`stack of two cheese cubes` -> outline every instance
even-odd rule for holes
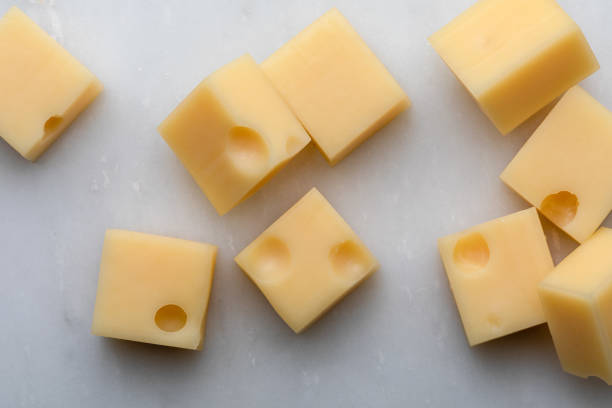
[[[612,113],[576,84],[600,67],[579,28],[553,0],[481,0],[429,39],[434,47],[474,97],[482,109],[502,133],[509,132],[541,108],[565,92],[563,96],[501,175],[502,180],[535,207],[475,227],[469,230],[440,239],[439,248],[469,342],[474,345],[547,321],[564,370],[582,377],[597,376],[612,385],[612,230],[605,228],[596,231],[612,209]],[[536,209],[582,245],[554,268]]]
[[[201,82],[159,127],[159,131],[221,216],[247,198],[313,139],[330,163],[334,164],[410,104],[406,95],[342,15],[333,8],[274,54],[260,66],[248,55],[231,62]],[[111,229],[107,233],[104,246],[93,325],[93,334],[192,349],[201,347],[217,248],[210,245]],[[378,262],[350,227],[316,189],[312,189],[236,257],[236,261],[294,332],[301,332],[377,269]]]

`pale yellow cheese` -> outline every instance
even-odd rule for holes
[[[318,191],[313,188],[236,257],[236,261],[246,274],[258,287],[284,321],[298,334],[315,321],[378,268],[378,263],[375,258],[349,226]]]
[[[481,0],[429,38],[430,43],[454,73],[476,100],[481,108],[502,134],[508,133],[568,89],[598,69],[599,65],[590,47],[576,23],[564,12],[554,0]]]
[[[612,229],[602,228],[567,257],[541,282],[539,290],[542,303],[557,352],[564,370],[580,377],[598,376],[612,386]]]
[[[597,229],[612,209],[612,113],[600,104],[580,87],[574,87],[567,92],[541,124],[501,175],[501,179],[510,187],[537,208],[554,223],[579,242],[583,242]]]
[[[213,276],[217,247],[207,244],[122,230],[107,230],[102,255],[92,329],[94,335],[190,349],[200,349],[203,343],[207,309]]]
[[[310,134],[313,140],[330,163],[335,164],[361,143],[410,105],[408,98],[397,83],[348,22],[337,9],[332,9],[296,36],[262,63],[262,68],[276,86]]]
[[[191,93],[165,120],[159,127],[160,133],[182,162],[219,213],[224,214],[254,192],[289,160],[307,145],[310,139],[300,123],[283,100],[269,80],[250,56],[245,55],[220,69],[201,82]]]
[[[447,275],[463,324],[469,344],[473,346],[544,322],[544,315],[538,297],[537,286],[543,277],[553,269],[553,263],[536,209],[532,208],[473,227],[468,230],[439,239],[438,244],[440,253]]]
[[[102,86],[96,77],[15,6],[0,19],[0,136],[24,157],[29,160],[34,160],[49,147],[68,126],[95,98],[102,91]]]

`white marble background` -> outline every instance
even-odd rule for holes
[[[473,348],[468,347],[436,248],[436,238],[528,206],[497,179],[499,174],[544,116],[540,113],[507,137],[500,136],[431,48],[425,38],[471,4],[472,0],[307,1],[242,1],[0,0],[0,14],[16,3],[104,81],[106,90],[37,163],[29,164],[4,143],[0,143],[0,407],[321,407],[451,407],[612,407],[612,389],[597,379],[585,380],[562,373],[545,325]],[[260,61],[333,5],[343,12],[411,97],[413,106],[333,169],[312,146],[306,149],[256,195],[224,217],[219,217],[156,131],[156,126],[205,75],[247,51]],[[206,345],[201,353],[94,337],[89,334],[104,230],[110,226],[215,243],[220,250],[208,316]],[[364,240],[383,265],[380,271],[304,334],[294,335],[232,261],[233,256],[314,185],[319,188]],[[603,68],[582,84],[605,105],[612,108],[612,3],[605,0],[558,0],[584,30]],[[545,221],[549,244],[558,262],[575,245]]]

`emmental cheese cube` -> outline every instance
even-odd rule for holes
[[[207,309],[213,276],[217,247],[207,244],[122,230],[107,230],[102,256],[92,330],[95,335],[189,349],[200,349],[203,343]]]
[[[262,68],[275,85],[301,121],[317,146],[331,164],[335,164],[371,135],[377,131],[410,105],[410,101],[398,84],[349,23],[337,9],[332,9],[296,36],[262,63]]]
[[[219,214],[224,214],[251,195],[290,159],[306,146],[310,140],[305,130],[251,56],[246,55],[228,64],[201,82],[191,93],[165,120],[159,127],[159,131],[206,195]]]
[[[518,331],[543,323],[545,319],[538,297],[537,285],[553,268],[553,263],[536,209],[532,208],[473,227],[468,230],[439,239],[438,244],[440,253],[447,275],[463,324],[469,344],[473,346]]]
[[[559,6],[554,0],[481,0],[428,39],[433,47],[475,99],[481,108],[502,134],[508,133],[568,89],[598,69],[598,63],[579,27]]]
[[[598,376],[612,386],[612,229],[602,228],[561,262],[540,284],[539,293],[558,356],[565,371],[581,377]]]
[[[0,136],[26,159],[33,161],[51,145],[76,117],[91,103],[102,90],[100,81],[46,33],[17,8],[13,6],[0,21]]]
[[[568,91],[553,109],[500,176],[505,183],[542,212],[549,219],[577,241],[584,242],[600,225],[612,209],[612,113],[605,108],[581,88],[577,86]]]
[[[309,192],[238,255],[235,260],[245,273],[258,287],[284,321],[298,334],[314,322],[378,268],[378,262],[358,237],[324,197],[314,188]]]

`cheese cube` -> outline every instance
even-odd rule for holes
[[[580,87],[574,87],[562,98],[538,128],[501,175],[501,179],[510,187],[542,212],[549,219],[577,241],[582,242],[592,234],[612,210],[612,113],[600,104]]]
[[[217,248],[211,245],[171,238],[121,230],[107,230],[102,256],[92,330],[95,335],[189,349],[200,349],[203,343],[207,308],[211,287]]]
[[[545,322],[544,316],[538,297],[537,286],[543,277],[553,269],[553,263],[536,209],[531,208],[474,227],[468,230],[439,239],[438,244],[440,253],[447,275],[463,324],[469,344],[472,346],[525,329]]]
[[[502,134],[508,133],[568,89],[598,69],[599,65],[590,47],[576,23],[564,12],[554,0],[481,0],[428,39],[433,47],[476,100],[480,107]]]
[[[565,371],[581,377],[598,376],[612,386],[612,229],[602,228],[561,262],[540,284],[539,293],[558,356]]]
[[[378,262],[348,225],[321,194],[314,188],[309,192],[238,255],[235,260],[245,273],[258,287],[284,321],[298,334],[314,322],[378,268]]]
[[[250,56],[245,55],[222,68],[201,82],[191,93],[167,118],[159,127],[159,131],[206,195],[219,214],[224,214],[253,193],[289,160],[309,143],[309,137],[269,80]]]
[[[51,145],[68,126],[95,98],[102,91],[102,86],[96,77],[16,7],[12,7],[0,20],[0,136],[26,159],[33,161]]]
[[[332,165],[336,163],[371,135],[384,126],[400,112],[408,107],[410,103],[405,93],[348,22],[337,9],[333,8],[277,51],[262,64],[263,69],[289,104],[323,154]]]

